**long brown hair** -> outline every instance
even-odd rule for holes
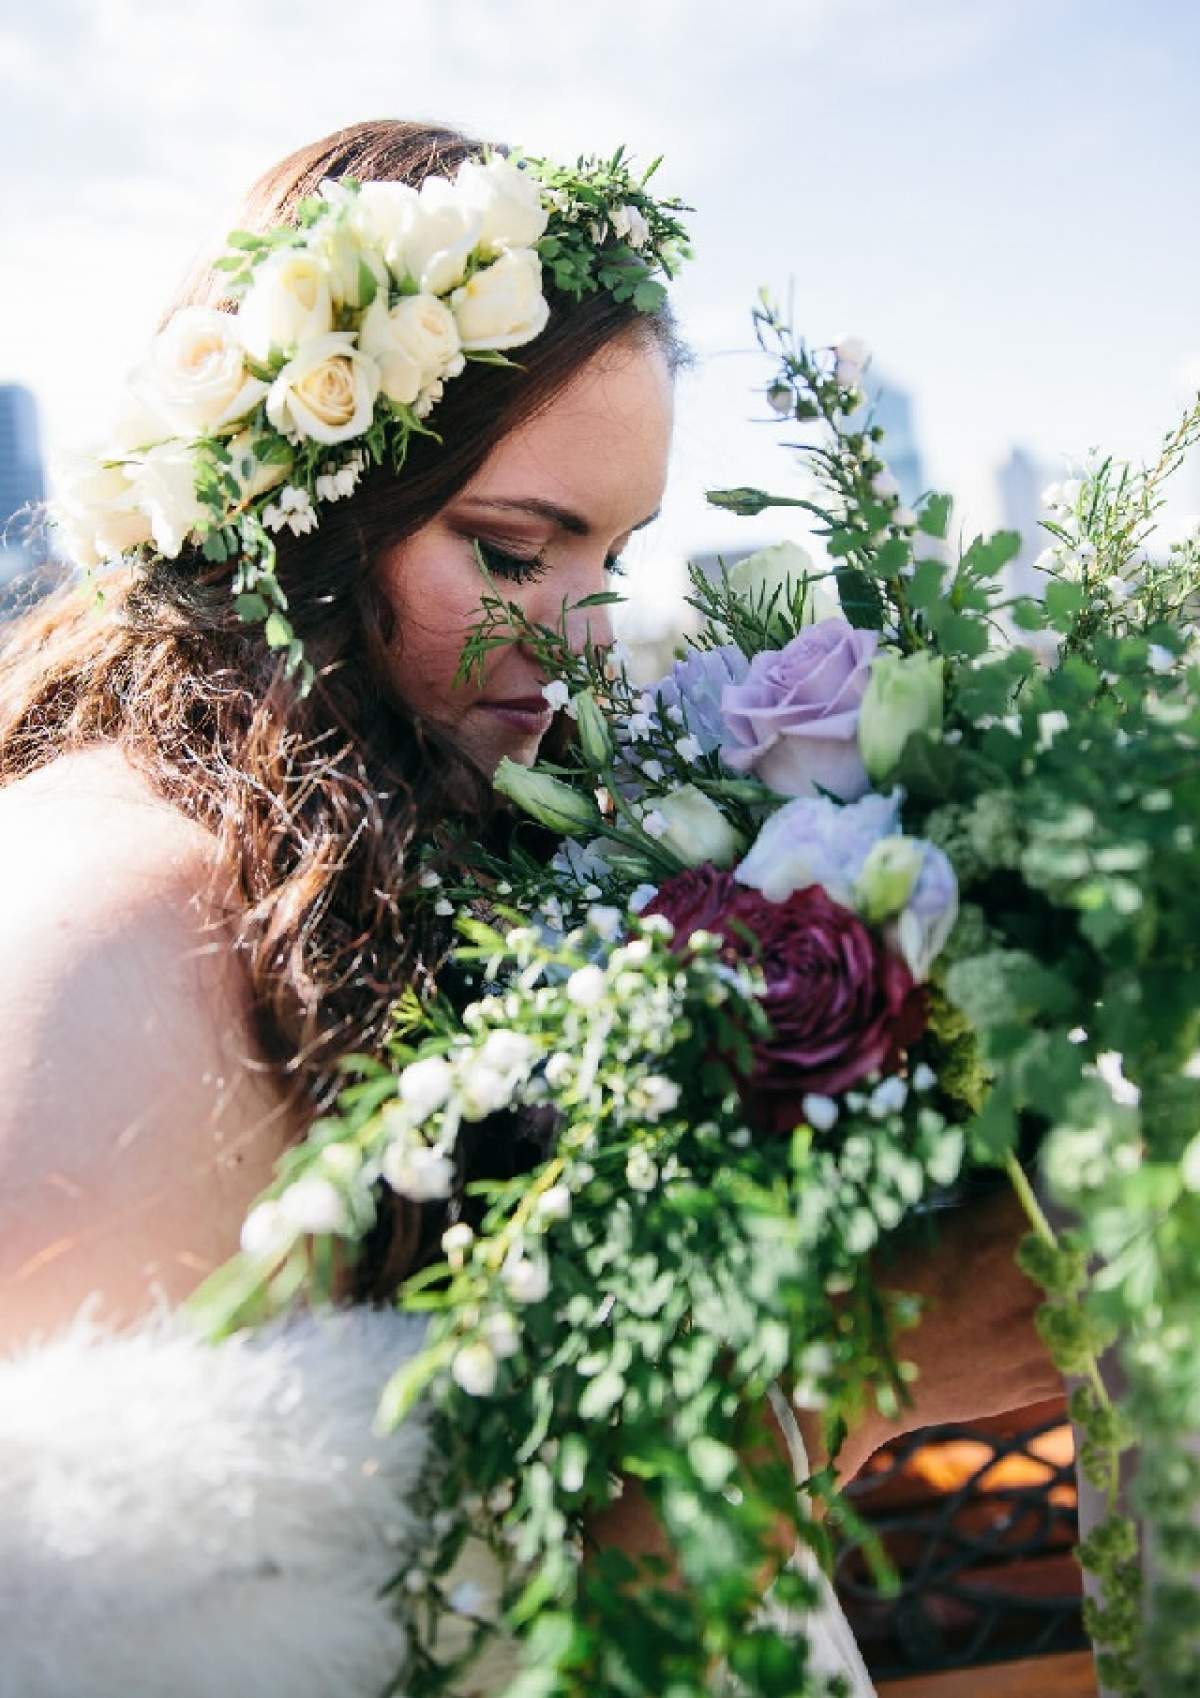
[[[479,815],[488,815],[487,784],[388,692],[380,656],[404,641],[371,573],[380,548],[413,534],[449,501],[506,435],[548,403],[588,359],[618,338],[639,335],[655,339],[674,369],[682,356],[668,312],[646,316],[600,292],[577,301],[551,292],[550,323],[511,369],[472,365],[448,386],[435,418],[442,443],[417,438],[399,478],[382,466],[366,476],[352,499],[327,508],[315,534],[280,540],[278,568],[294,626],[318,672],[316,686],[303,698],[261,640],[232,610],[230,566],[214,566],[193,553],[132,574],[97,614],[89,591],[63,588],[8,628],[0,677],[0,783],[12,781],[66,751],[116,741],[160,794],[210,829],[238,882],[237,948],[246,965],[262,1050],[300,1099],[316,1110],[331,1099],[339,1056],[378,1044],[398,993],[435,973],[447,941],[410,901],[415,849],[443,841],[447,821],[472,783]],[[449,175],[481,145],[450,129],[382,119],[354,125],[296,152],[266,173],[250,190],[238,222],[259,231],[288,219],[326,176],[421,183],[428,174]],[[189,303],[223,304],[220,274],[203,268],[189,279],[170,311]]]

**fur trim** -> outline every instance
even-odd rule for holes
[[[428,1440],[423,1422],[412,1418],[386,1439],[372,1434],[372,1418],[386,1372],[419,1346],[422,1327],[412,1317],[360,1308],[321,1315],[299,1315],[213,1347],[198,1338],[178,1314],[160,1313],[130,1332],[108,1333],[82,1314],[65,1332],[0,1361],[0,1698],[374,1698],[404,1666],[407,1639],[393,1608],[375,1595],[420,1549],[421,1524],[411,1500],[425,1469]]]

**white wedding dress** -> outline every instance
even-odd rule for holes
[[[370,1430],[383,1370],[417,1347],[421,1326],[411,1317],[359,1308],[318,1316],[300,1315],[210,1348],[166,1311],[128,1332],[108,1333],[83,1316],[60,1334],[0,1360],[0,1698],[355,1698],[375,1698],[405,1664],[406,1636],[379,1589],[419,1561],[424,1525],[410,1504],[427,1463],[428,1435],[419,1417],[382,1439]],[[803,1623],[823,1672],[844,1674],[854,1698],[871,1698],[873,1688],[829,1582],[817,1576],[823,1602]],[[496,1698],[517,1666],[512,1645],[495,1643],[456,1698]],[[487,1590],[489,1552],[478,1542],[468,1546],[454,1582],[474,1581]],[[805,1466],[798,1432],[784,1404],[798,1470]]]

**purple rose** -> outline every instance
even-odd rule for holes
[[[877,633],[854,628],[843,618],[829,618],[803,630],[781,650],[755,655],[744,682],[725,687],[721,701],[730,737],[721,750],[722,760],[735,771],[754,774],[767,786],[785,796],[814,796],[826,791],[846,802],[865,795],[870,785],[858,746],[858,716],[879,639]]]

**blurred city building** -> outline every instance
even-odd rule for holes
[[[1006,589],[1010,595],[1026,594],[1040,597],[1044,588],[1044,575],[1034,570],[1033,563],[1051,539],[1040,527],[1039,521],[1044,512],[1040,494],[1055,476],[1049,466],[1024,447],[1014,444],[1007,459],[996,473],[1002,528],[1017,531],[1022,539],[1021,551],[1006,569]]]
[[[881,446],[882,456],[900,485],[900,498],[905,505],[913,506],[926,489],[924,468],[916,431],[912,399],[908,392],[872,367],[867,372],[864,382],[867,398],[866,405],[855,418],[864,421],[869,412],[873,423],[883,428],[885,436]]]
[[[36,566],[34,537],[39,529],[37,511],[45,496],[45,480],[39,437],[38,412],[34,394],[19,384],[0,385],[0,587]]]

